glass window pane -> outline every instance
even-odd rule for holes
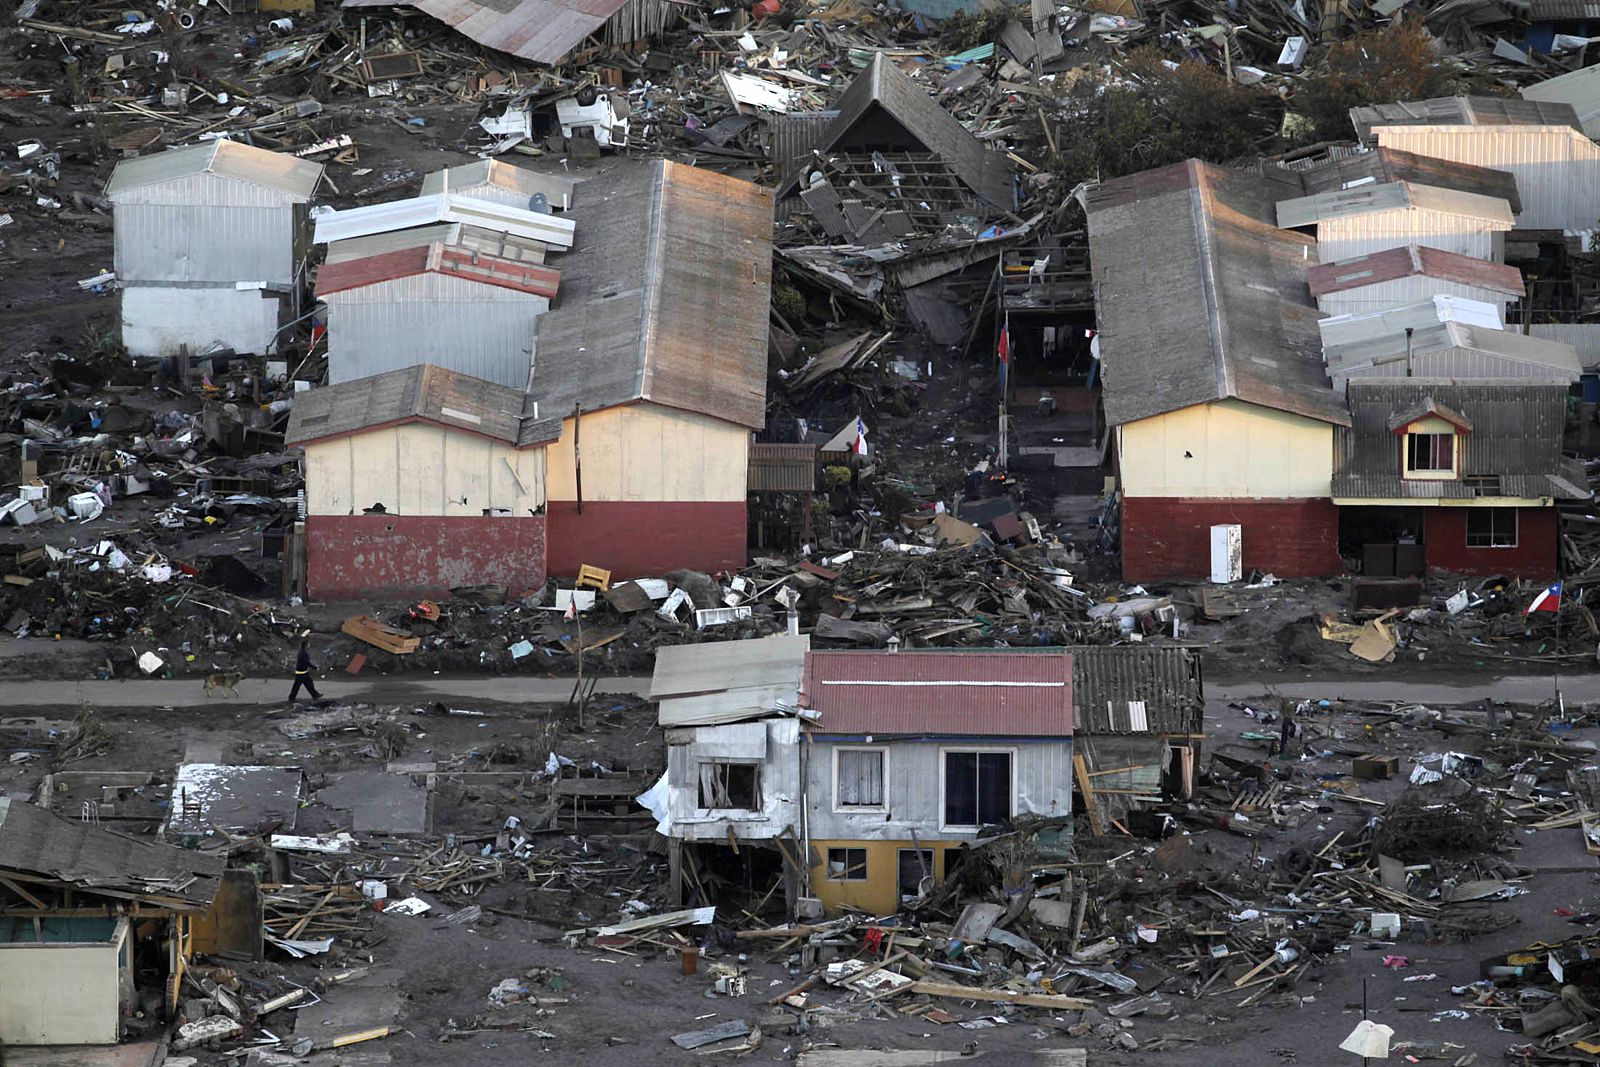
[[[947,752],[945,756],[945,824],[952,826],[972,826],[978,824],[977,783],[978,777],[978,754],[967,752]]]

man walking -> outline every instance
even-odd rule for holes
[[[302,640],[300,644],[295,667],[294,681],[288,699],[290,703],[295,703],[302,686],[309,692],[313,700],[320,701],[322,698],[314,683],[313,674],[315,667],[310,657],[308,641]]]

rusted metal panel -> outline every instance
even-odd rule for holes
[[[471,585],[501,585],[514,597],[541,589],[545,581],[545,520],[543,516],[456,517],[384,515],[314,516],[307,517],[307,594],[317,600],[393,599],[447,595],[451,589]]]
[[[816,729],[825,734],[914,734],[968,736],[1027,736],[1070,737],[1073,731],[1072,654],[1065,652],[960,651],[857,652],[813,651],[807,658],[802,702],[822,715]]]
[[[1200,655],[1196,650],[1176,647],[1112,646],[1086,646],[1072,648],[1074,691],[1075,732],[1079,734],[1194,733],[1202,729],[1203,697]]]
[[[501,259],[439,242],[399,249],[359,259],[351,259],[325,265],[318,274],[316,294],[319,298],[376,283],[432,272],[552,299],[557,294],[559,271],[540,265]]]
[[[1425,246],[1410,245],[1405,247],[1387,249],[1359,257],[1310,267],[1307,271],[1307,280],[1312,295],[1316,297],[1414,276],[1452,282],[1520,297],[1525,290],[1522,274],[1516,267]]]

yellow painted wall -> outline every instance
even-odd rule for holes
[[[120,1038],[120,977],[117,942],[102,944],[7,944],[0,947],[0,1045],[46,1045],[115,1044]]]
[[[381,502],[392,515],[477,516],[486,508],[506,508],[519,517],[544,504],[545,448],[513,449],[504,442],[428,424],[404,424],[307,444],[305,454],[308,513],[315,515],[348,515]]]
[[[918,847],[911,841],[815,841],[811,843],[819,862],[811,871],[812,894],[821,901],[830,915],[849,906],[876,915],[891,915],[899,910],[898,883],[898,850]],[[867,879],[863,881],[839,881],[828,878],[827,856],[829,848],[865,849],[867,853]],[[932,874],[941,882],[944,877],[947,852],[960,849],[962,843],[922,840],[920,847],[933,852]]]
[[[1130,497],[1313,498],[1330,495],[1333,458],[1333,427],[1311,419],[1233,400],[1225,400],[1193,406],[1119,426],[1120,473],[1125,494]]]
[[[729,502],[746,500],[749,432],[746,428],[703,415],[642,403],[611,408],[581,417],[582,483],[584,501],[690,501]],[[561,439],[548,447],[549,498],[558,501],[577,500],[573,449],[577,438],[571,416],[564,420]]]

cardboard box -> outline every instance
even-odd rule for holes
[[[1355,756],[1352,762],[1352,772],[1355,777],[1363,779],[1387,779],[1398,775],[1398,757],[1392,755],[1370,754]]]

